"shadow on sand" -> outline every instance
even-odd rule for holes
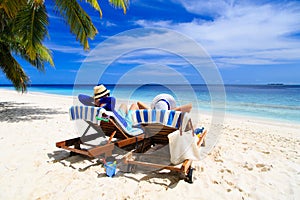
[[[11,101],[6,101],[8,102],[0,102],[0,122],[5,122],[14,123],[22,121],[42,120],[51,118],[50,115],[60,114],[64,114],[68,112],[66,112],[58,111],[54,109],[48,108],[42,108],[28,104],[29,103],[19,103]]]
[[[141,169],[129,170],[128,165],[122,162],[122,159],[118,159],[111,157],[105,161],[110,161],[116,160],[117,162],[118,173],[113,177],[125,177],[140,183],[141,182],[147,182],[153,184],[157,184],[162,186],[166,188],[172,188],[176,187],[179,181],[185,179],[184,175],[180,174],[181,173],[171,171],[167,172],[168,170],[164,172],[159,170],[154,170],[150,171],[148,170],[144,171]],[[97,169],[103,168],[103,157],[95,158],[90,158],[83,155],[70,153],[66,151],[62,150],[58,150],[48,154],[48,156],[52,163],[60,163],[65,167],[69,167],[73,169],[78,171],[83,172],[92,167],[97,167],[93,169],[96,170],[97,176],[99,178],[107,177],[103,170],[102,173],[97,172],[96,168]],[[141,175],[136,176],[135,173],[139,173]]]

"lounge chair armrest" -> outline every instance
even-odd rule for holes
[[[102,121],[109,122],[109,118],[104,117],[100,117],[96,116],[96,119],[100,121]]]

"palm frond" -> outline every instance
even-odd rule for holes
[[[40,71],[44,71],[45,67],[45,62],[47,62],[52,66],[54,66],[54,62],[53,60],[51,51],[44,46],[43,45],[39,46],[38,45],[36,57],[34,60],[30,59],[28,55],[26,53],[26,48],[18,44],[16,44],[16,47],[11,45],[11,50],[15,55],[19,56],[28,62],[33,66],[37,68]]]
[[[129,6],[129,0],[109,0],[109,3],[114,7],[118,8],[122,8],[125,15]]]
[[[39,59],[43,62],[45,61],[49,63],[52,66],[54,66],[54,63],[52,57],[51,51],[43,45],[39,45],[37,49],[37,59]]]
[[[15,36],[15,34],[13,37],[11,36],[6,32],[2,32],[2,33],[0,36],[0,43],[4,44],[8,47],[9,47],[10,52],[13,53],[14,56],[19,56],[28,62],[32,65],[36,67],[38,70],[43,71],[44,69],[44,60],[41,60],[39,55],[38,54],[35,60],[30,59],[26,52],[26,48],[24,44],[21,42],[20,38]],[[4,58],[0,58],[0,60],[2,59]]]
[[[51,63],[50,65],[54,66],[52,56],[50,50],[43,46],[41,42],[47,33],[46,27],[47,23],[47,17],[45,11],[37,10],[43,8],[42,1],[34,5],[36,7],[34,13],[34,18],[31,18],[33,12],[32,10],[33,2],[31,2],[30,6],[25,6],[20,9],[20,13],[18,14],[16,19],[10,19],[4,12],[0,10],[0,13],[2,17],[2,21],[6,21],[4,28],[0,30],[0,42],[7,45],[9,48],[9,52],[19,56],[41,71],[44,71],[45,62]],[[23,9],[27,10],[31,13],[23,14]],[[24,24],[20,25],[19,23],[24,23],[28,25],[27,29]],[[33,30],[34,33],[30,33],[29,30]],[[29,18],[34,19],[30,21]],[[35,42],[29,42],[33,40]],[[34,25],[31,23],[35,23]]]
[[[88,38],[89,38],[93,39],[97,32],[97,30],[93,23],[92,23],[91,19],[78,3],[76,0],[55,0],[56,4],[56,8],[64,18],[66,20],[70,27],[72,33],[76,34],[76,39],[80,41],[80,42],[84,47],[85,50],[89,49]]]
[[[11,54],[9,50],[9,46],[5,45],[7,44],[0,43],[0,67],[6,76],[13,84],[16,89],[23,92],[26,91],[26,86],[28,83],[29,79],[28,77],[20,65],[14,58]]]
[[[95,10],[99,11],[100,17],[101,19],[102,17],[102,9],[101,9],[99,4],[97,0],[86,0],[86,2],[90,3]]]
[[[12,18],[16,16],[18,12],[19,9],[26,4],[27,0],[4,0],[0,1],[0,9],[3,9],[5,11],[9,18]]]
[[[10,20],[6,12],[2,9],[0,9],[0,35],[1,33],[0,37],[1,39],[2,34],[4,31],[4,29],[6,29],[8,24]]]
[[[46,0],[34,0],[35,4],[39,5],[43,5],[45,1]]]
[[[35,60],[38,53],[38,49],[42,44],[42,42],[47,34],[48,18],[45,6],[44,4],[41,5],[31,0],[28,4],[21,9],[16,17],[14,31],[16,35],[20,37],[26,48],[26,52],[29,57],[31,60]]]

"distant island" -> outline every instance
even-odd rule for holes
[[[285,84],[281,83],[270,83],[266,85],[273,86],[283,86]]]

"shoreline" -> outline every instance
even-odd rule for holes
[[[1,158],[0,167],[0,199],[71,199],[186,199],[287,199],[297,199],[300,195],[300,153],[298,149],[300,144],[299,125],[292,125],[288,123],[277,123],[273,121],[264,121],[251,118],[235,117],[226,114],[223,122],[216,122],[212,127],[210,114],[200,114],[199,124],[209,128],[207,139],[216,143],[213,147],[207,146],[200,150],[203,154],[201,161],[193,161],[194,173],[194,184],[188,184],[177,173],[155,172],[144,172],[128,173],[122,170],[122,163],[117,163],[120,170],[114,178],[105,177],[103,166],[97,164],[97,159],[88,159],[82,156],[75,156],[69,157],[69,153],[55,146],[56,142],[77,137],[81,134],[74,122],[69,119],[68,110],[73,103],[73,98],[67,98],[59,95],[27,94],[0,90],[0,154]]]
[[[229,116],[233,118],[239,119],[241,118],[245,119],[249,119],[255,122],[262,122],[268,123],[285,124],[289,124],[300,127],[300,121],[293,121],[285,119],[271,118],[260,116],[256,116],[252,114],[247,114],[231,112],[226,111],[226,105],[225,108],[225,116]],[[21,95],[27,95],[25,94],[36,95],[51,96],[55,97],[64,98],[69,98],[77,101],[77,97],[71,95],[57,94],[52,94],[44,92],[27,92],[23,94],[14,90],[12,90],[0,88],[0,93],[1,91],[1,90],[10,92],[14,92]],[[129,105],[133,103],[136,103],[136,101],[124,99],[117,99],[117,104],[119,104],[124,103]],[[205,115],[210,115],[214,111],[205,109],[201,109],[201,113]],[[143,102],[150,106],[151,102],[150,102]],[[216,113],[220,112],[216,110]],[[200,110],[196,110],[195,112],[199,111]]]

